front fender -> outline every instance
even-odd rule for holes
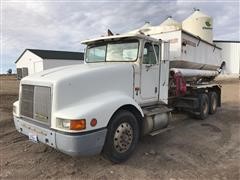
[[[86,129],[81,131],[87,131],[101,128],[106,127],[111,118],[115,111],[116,111],[121,107],[125,105],[132,105],[138,109],[142,116],[144,116],[143,112],[140,106],[129,96],[120,92],[107,92],[109,93],[100,94],[96,96],[87,99],[81,102],[74,104],[55,113],[55,117],[57,118],[68,119],[86,119]],[[94,127],[90,126],[90,122],[93,118],[97,119],[98,124]]]

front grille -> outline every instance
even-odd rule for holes
[[[33,118],[33,107],[34,91],[34,86],[30,85],[22,85],[21,103],[21,107],[20,114],[27,117],[32,118]]]
[[[22,93],[20,101],[21,101],[20,106],[20,114],[25,117],[30,118],[34,120],[38,121],[42,123],[49,124],[51,115],[51,91],[50,87],[39,86],[27,85],[22,85]]]
[[[37,86],[35,86],[34,97],[34,119],[38,120],[39,121],[43,121],[41,122],[47,123],[49,121],[51,113],[51,92],[49,87]]]

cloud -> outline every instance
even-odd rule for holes
[[[115,33],[123,33],[142,26],[145,21],[149,21],[154,25],[160,24],[167,16],[171,15],[180,22],[191,14],[193,7],[199,8],[204,12],[214,18],[214,35],[215,39],[220,39],[239,40],[239,2],[229,2],[218,1],[214,2],[198,1],[177,1],[158,1],[142,1],[138,2],[132,1],[107,1],[101,2],[95,1],[91,2],[77,1],[70,2],[59,1],[61,2],[53,1],[4,1],[2,11],[3,17],[3,24],[1,30],[3,34],[3,53],[2,51],[3,61],[2,65],[4,73],[9,68],[15,68],[14,62],[23,51],[27,48],[52,49],[57,50],[83,51],[84,47],[79,43],[82,40],[100,36],[106,33],[107,29],[111,29]]]

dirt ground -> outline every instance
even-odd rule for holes
[[[171,180],[182,179],[226,179],[235,180],[240,179],[240,82],[238,79],[232,80],[227,80],[222,82],[223,87],[222,92],[222,106],[216,114],[203,121],[193,119],[185,115],[176,115],[173,117],[179,121],[175,128],[153,137],[148,136],[143,138],[139,143],[137,149],[133,155],[127,162],[120,164],[114,164],[104,159],[99,155],[88,157],[84,157],[72,158],[42,144],[35,144],[29,141],[28,138],[17,132],[14,127],[12,115],[12,103],[17,99],[18,89],[18,82],[12,78],[1,78],[0,83],[0,179],[92,179],[105,180],[109,179],[113,180],[118,179],[167,179]]]

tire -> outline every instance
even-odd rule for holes
[[[108,130],[106,139],[103,150],[103,156],[111,161],[115,163],[120,163],[126,161],[130,156],[133,152],[137,145],[139,138],[139,126],[138,122],[136,118],[131,112],[124,110],[120,110],[113,116],[108,126]]]
[[[218,102],[218,98],[217,93],[213,91],[214,92],[210,92],[209,95],[209,114],[215,114],[217,110]]]
[[[207,118],[209,113],[209,99],[208,95],[204,93],[205,94],[200,94],[199,97],[199,107],[200,105],[199,110],[199,115],[197,116],[199,120],[200,119],[203,120]]]

